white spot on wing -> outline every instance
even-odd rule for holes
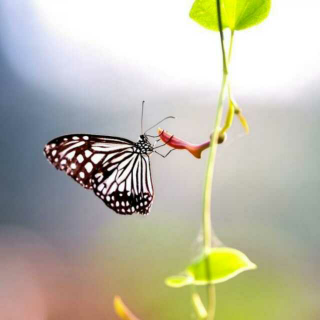
[[[66,155],[67,158],[71,160],[74,156],[75,155],[75,151],[73,151],[69,153]]]
[[[93,167],[92,163],[88,162],[87,164],[86,162],[85,168],[89,174],[92,170],[93,168]]]
[[[80,153],[77,157],[78,162],[81,163],[82,163],[84,159],[82,155]]]
[[[96,164],[99,163],[104,156],[104,154],[94,154],[96,155],[92,156],[91,160]]]
[[[85,155],[87,158],[91,156],[92,152],[88,150],[85,150]]]

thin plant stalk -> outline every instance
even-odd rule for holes
[[[213,134],[211,138],[211,142],[209,152],[205,181],[203,211],[203,219],[204,239],[204,243],[203,243],[206,254],[209,252],[212,246],[212,236],[211,213],[211,199],[213,179],[214,169],[215,162],[219,135],[219,131],[223,114],[223,104],[225,96],[228,78],[228,74],[224,72],[223,76],[221,88],[219,96],[217,111],[214,125]]]
[[[214,284],[210,284],[209,286],[208,284],[208,299],[210,299],[208,305],[208,314],[207,319],[209,320],[213,320],[215,316],[216,306],[216,289]]]
[[[232,30],[231,33],[229,48],[228,53],[228,71],[230,70],[230,65],[232,53],[234,36],[234,30]],[[229,100],[232,100],[232,93],[231,86],[230,75],[229,73],[228,86],[228,92]]]
[[[229,48],[228,55],[228,66],[230,69],[230,64],[231,60],[234,38],[234,30],[232,30],[231,33]],[[228,86],[228,92],[229,100],[233,99],[232,98],[231,85],[230,79],[230,76],[229,75]]]
[[[205,179],[205,184],[203,202],[203,244],[205,253],[208,253],[212,247],[212,234],[211,211],[211,201],[213,177],[216,157],[219,134],[223,113],[223,105],[225,98],[226,90],[228,82],[228,64],[226,56],[222,26],[221,11],[221,5],[220,0],[216,0],[218,16],[223,62],[223,77],[218,101],[216,117],[214,123],[213,134],[211,138],[210,148]],[[207,320],[214,320],[216,305],[215,285],[209,283],[207,292],[208,294],[208,315]],[[207,269],[210,273],[210,267],[208,264]]]

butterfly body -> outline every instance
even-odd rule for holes
[[[153,182],[152,184],[150,161],[149,157],[154,150],[153,146],[145,135],[141,135],[138,141],[135,143],[127,139],[117,137],[81,134],[76,134],[59,137],[54,139],[47,144],[44,149],[44,153],[50,163],[54,165],[56,169],[64,171],[78,183],[85,188],[93,190],[96,196],[100,198],[107,206],[119,214],[130,215],[134,213],[145,214],[149,213],[154,197]]]

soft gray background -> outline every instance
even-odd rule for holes
[[[184,319],[193,317],[189,289],[174,290],[164,287],[163,279],[182,270],[199,249],[202,193],[207,151],[200,162],[184,151],[173,152],[166,160],[152,155],[152,166],[156,197],[152,212],[148,217],[121,217],[112,212],[90,192],[84,190],[63,174],[51,167],[42,154],[43,144],[57,136],[70,133],[90,133],[122,136],[136,141],[140,131],[141,100],[146,100],[145,125],[149,126],[168,115],[177,116],[162,126],[177,136],[195,143],[207,141],[211,131],[219,87],[221,68],[218,36],[202,29],[187,18],[191,2],[179,1],[172,5],[170,1],[155,3],[121,1],[126,11],[110,1],[93,1],[90,7],[86,1],[56,1],[56,7],[49,1],[31,1],[3,0],[0,9],[0,104],[1,108],[0,199],[1,206],[0,257],[0,311],[2,319],[115,319],[112,309],[112,297],[118,293],[142,319]],[[213,220],[216,232],[224,244],[244,251],[260,267],[257,271],[244,274],[229,282],[218,286],[218,319],[318,319],[320,315],[319,300],[319,193],[320,183],[319,162],[319,101],[320,51],[316,36],[319,29],[315,16],[319,6],[316,1],[309,1],[309,8],[297,1],[285,1],[274,3],[272,14],[264,24],[236,37],[233,71],[234,91],[251,127],[251,135],[245,136],[237,118],[227,140],[219,149],[214,182],[213,205]]]

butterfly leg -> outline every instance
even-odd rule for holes
[[[171,149],[167,154],[163,155],[160,153],[156,151],[154,151],[154,152],[164,158],[166,158],[171,152],[177,150],[175,149]]]
[[[175,135],[172,135],[167,142],[159,146],[154,148],[155,149],[162,147],[166,145],[171,141],[174,136]],[[159,138],[158,142],[160,140]]]
[[[153,145],[153,149],[155,149],[156,144],[160,141],[161,141],[161,139],[157,139],[154,143]]]
[[[160,134],[155,136],[151,135],[147,135],[145,136],[153,138],[157,138],[161,137],[161,136],[164,132],[164,131],[163,129]],[[156,140],[159,141],[160,141],[160,139]]]
[[[145,135],[148,137],[155,138],[159,138],[161,134],[159,135],[154,136],[150,135]]]

